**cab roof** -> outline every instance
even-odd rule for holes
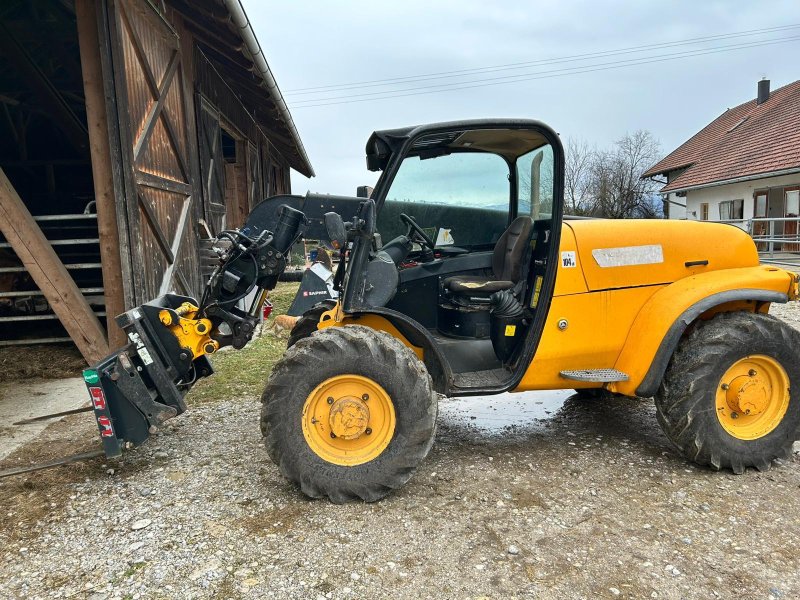
[[[433,156],[460,151],[479,151],[497,154],[511,160],[548,143],[547,133],[553,138],[557,137],[556,133],[542,122],[530,119],[481,119],[441,122],[400,128],[375,131],[370,137],[366,146],[367,166],[370,171],[384,170],[392,155],[398,151],[408,139],[417,138],[408,155]],[[517,132],[510,136],[509,130]]]

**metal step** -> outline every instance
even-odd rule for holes
[[[626,373],[613,369],[580,369],[578,370],[565,370],[560,372],[560,377],[571,380],[586,382],[609,382],[628,381],[630,377]]]

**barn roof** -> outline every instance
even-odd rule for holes
[[[289,110],[258,41],[240,0],[167,0],[169,5],[179,12],[204,53],[215,65],[217,70],[230,86],[259,124],[271,132],[270,140],[289,162],[289,166],[309,178],[315,174]]]

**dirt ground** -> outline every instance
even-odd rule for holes
[[[259,403],[252,387],[245,386],[223,394],[200,390],[192,409],[118,462],[97,460],[0,482],[0,598],[472,598],[800,598],[800,451],[765,474],[750,469],[741,477],[693,466],[677,455],[657,426],[652,401],[615,398],[589,402],[563,392],[441,402],[436,445],[409,485],[379,503],[338,506],[304,498],[270,463],[258,432]],[[95,424],[80,414],[53,425],[36,441],[0,465],[5,466],[95,447]],[[782,308],[781,317],[799,326],[800,307]]]
[[[86,365],[80,353],[74,345],[68,344],[55,344],[51,345],[17,346],[0,347],[0,382],[21,380],[33,378],[54,379],[79,376]]]

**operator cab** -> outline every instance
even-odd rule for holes
[[[561,204],[560,166],[563,159],[557,136],[547,127],[535,121],[500,120],[459,122],[375,132],[367,144],[368,168],[382,171],[372,196],[375,211],[366,206],[360,215],[365,233],[353,242],[343,293],[344,312],[366,311],[405,317],[424,330],[446,361],[457,388],[479,390],[514,379],[522,353],[536,348],[556,273],[548,271],[548,258],[558,244]],[[544,316],[536,318],[543,303]]]

